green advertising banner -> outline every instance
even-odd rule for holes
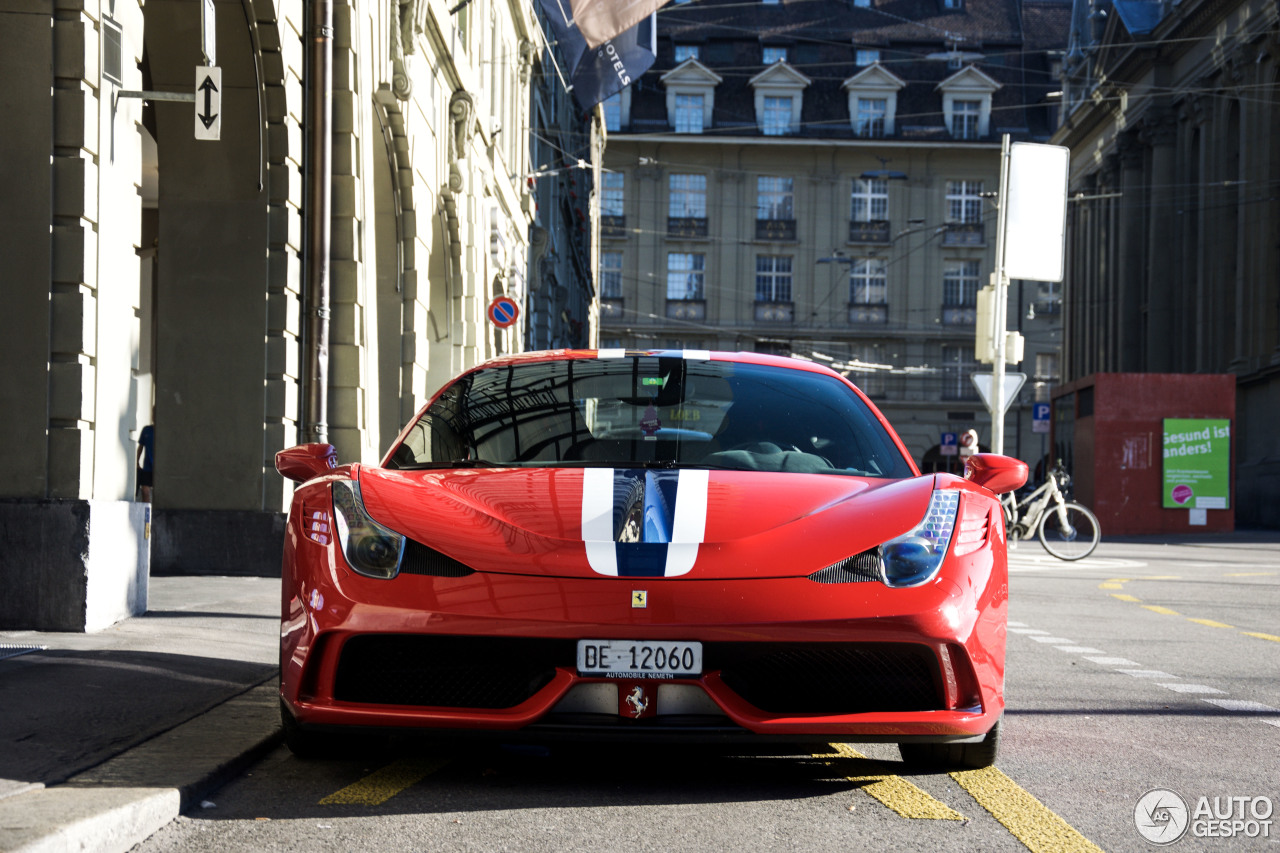
[[[1229,509],[1230,483],[1230,421],[1223,419],[1163,419],[1163,507],[1187,509]]]

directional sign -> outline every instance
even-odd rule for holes
[[[1049,403],[1036,403],[1033,406],[1032,433],[1046,433],[1050,432],[1050,414],[1051,408]]]
[[[222,91],[221,68],[216,66],[201,66],[196,68],[195,95],[195,140],[220,140],[221,116],[221,99]]]
[[[1005,372],[1004,380],[1003,411],[999,414],[1003,415],[1008,409],[1026,380],[1026,374],[1017,372]],[[975,373],[971,375],[971,380],[989,410],[992,406],[993,373]]]
[[[507,296],[498,296],[493,299],[487,310],[488,317],[493,324],[500,328],[507,328],[515,324],[519,315],[519,306],[513,299]]]

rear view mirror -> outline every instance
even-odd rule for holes
[[[311,443],[288,448],[277,453],[275,459],[276,470],[286,478],[299,483],[309,480],[337,466],[336,450],[331,444]]]
[[[988,453],[981,453],[970,456],[965,465],[965,479],[984,487],[997,494],[1001,494],[1014,491],[1025,485],[1028,477],[1028,466],[1025,462],[1011,457]]]

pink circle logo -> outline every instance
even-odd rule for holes
[[[1194,495],[1193,491],[1191,487],[1185,484],[1181,484],[1174,487],[1171,495],[1174,501],[1180,505],[1188,503]]]

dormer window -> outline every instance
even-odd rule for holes
[[[812,82],[782,59],[748,81],[755,93],[755,108],[757,125],[763,134],[772,136],[794,134],[799,130],[804,89]]]
[[[941,0],[943,9],[948,10],[962,10],[964,6],[963,0]]]
[[[690,58],[662,76],[660,80],[666,90],[666,101],[669,123],[676,133],[701,133],[712,126],[715,88],[723,79],[694,58]]]
[[[974,100],[957,100],[952,102],[951,125],[951,134],[957,139],[971,140],[979,137],[978,126],[981,110],[981,102]]]
[[[767,46],[763,48],[763,65],[768,66],[780,61],[787,61],[787,49],[784,47],[775,47]]]
[[[974,66],[968,66],[944,80],[935,88],[942,93],[942,104],[945,125],[955,139],[966,140],[982,139],[990,134],[990,119],[993,93],[1001,88],[1000,84]]]
[[[855,56],[855,64],[859,67],[865,67],[874,64],[880,60],[880,51],[877,49],[856,49]]]
[[[906,85],[905,81],[886,69],[877,62],[844,81],[842,87],[847,92],[851,127],[855,135],[861,138],[873,138],[890,137],[894,135],[898,93]]]
[[[674,56],[676,63],[681,63],[689,59],[699,59],[699,46],[691,44],[676,44],[674,47]]]

